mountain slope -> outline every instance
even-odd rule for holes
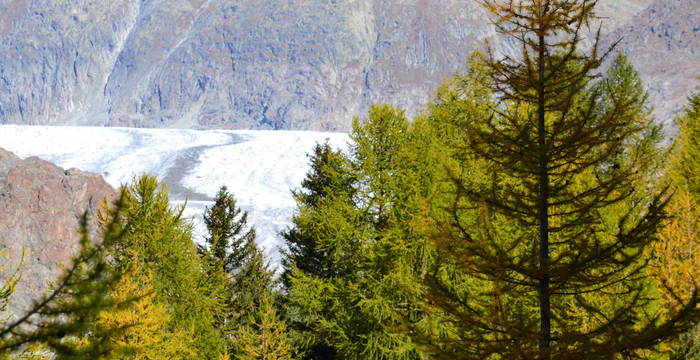
[[[391,103],[409,110],[412,115],[427,101],[442,79],[461,68],[468,54],[487,39],[506,51],[510,45],[500,42],[476,1],[458,0],[292,0],[119,0],[103,2],[84,0],[8,0],[0,5],[0,102],[0,123],[35,124],[77,124],[148,127],[348,130],[352,116],[364,114],[371,103]],[[683,3],[683,7],[671,7],[652,16],[643,15],[651,0],[601,0],[600,15],[607,17],[606,32],[618,28],[612,37],[650,21],[665,25],[675,20],[681,10],[690,14],[687,21],[696,22],[700,0],[657,0],[655,4]],[[641,51],[630,51],[636,64],[657,67],[671,57],[685,64],[669,86],[654,88],[660,95],[654,98],[662,121],[668,121],[670,108],[685,98],[675,81],[690,84],[685,78],[693,56],[674,47],[659,49],[648,65]],[[655,34],[640,30],[635,38],[625,36],[624,48],[641,49]],[[689,37],[685,27],[668,27],[669,37],[686,38],[697,47],[697,37]],[[648,71],[649,80],[657,81],[657,72]]]
[[[621,51],[628,55],[642,76],[649,89],[651,102],[656,108],[656,112],[662,121],[670,124],[675,114],[686,106],[688,96],[700,83],[694,78],[700,75],[700,0],[656,0],[646,9],[632,18],[628,24],[613,31],[607,38],[609,43],[622,37]]]

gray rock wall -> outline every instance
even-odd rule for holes
[[[70,124],[155,127],[347,130],[354,115],[364,115],[371,103],[393,103],[414,115],[432,95],[442,79],[463,67],[467,55],[488,38],[501,50],[511,47],[497,38],[482,9],[472,0],[227,0],[3,0],[0,9],[0,123],[41,124]],[[683,39],[694,52],[698,44],[695,28],[700,22],[700,0],[602,0],[599,13],[607,18],[604,30],[613,38],[625,35],[623,46],[649,82],[668,81],[664,86],[653,85],[654,101],[661,121],[667,122],[694,85],[690,79],[697,70],[695,53],[657,42],[658,29],[674,39]]]

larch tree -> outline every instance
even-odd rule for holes
[[[674,194],[668,208],[669,215],[659,232],[659,240],[653,247],[653,259],[650,273],[655,280],[668,308],[674,310],[683,305],[683,301],[698,284],[700,277],[700,126],[700,94],[690,98],[691,104],[682,116],[678,117],[679,132],[669,159],[669,178]],[[679,359],[700,359],[700,323],[680,339],[680,343],[675,346],[675,356]]]
[[[405,316],[412,318],[416,304],[406,290],[423,270],[432,253],[427,248],[427,241],[412,229],[411,222],[420,210],[420,198],[426,194],[433,164],[425,160],[430,147],[422,147],[423,133],[414,132],[404,112],[388,105],[372,106],[368,118],[354,121],[348,157],[335,158],[312,170],[307,179],[334,177],[323,191],[311,207],[301,203],[294,224],[294,230],[307,236],[317,256],[321,255],[324,266],[307,272],[291,267],[287,297],[287,316],[293,329],[303,334],[301,342],[312,346],[306,355],[310,358],[375,359],[417,359],[421,357],[407,333],[397,330]],[[314,352],[323,346],[330,351],[324,354]]]
[[[167,305],[156,301],[152,284],[152,277],[149,273],[145,274],[139,272],[139,262],[137,253],[132,252],[132,259],[120,278],[111,289],[111,296],[114,300],[114,305],[100,311],[91,329],[77,344],[88,347],[98,344],[109,349],[102,357],[112,359],[123,359],[146,360],[162,358],[190,358],[195,356],[191,348],[191,334],[183,331],[173,333],[166,330],[169,320]]]
[[[646,107],[646,95],[642,83],[624,56],[618,56],[603,75],[597,70],[613,48],[600,51],[597,31],[587,56],[579,47],[594,19],[595,0],[483,0],[483,5],[492,13],[497,31],[516,42],[520,54],[497,57],[492,49],[482,67],[489,76],[493,104],[484,116],[468,119],[464,124],[463,163],[471,165],[448,171],[447,188],[453,200],[430,210],[423,228],[438,249],[440,261],[426,281],[428,297],[423,311],[443,315],[448,331],[430,337],[425,349],[435,358],[466,359],[611,359],[655,346],[661,340],[685,331],[700,315],[696,307],[699,295],[694,287],[673,312],[664,315],[653,310],[658,301],[644,269],[648,262],[645,251],[655,242],[669,196],[655,177],[659,169],[659,130]],[[467,292],[456,284],[470,284]]]
[[[132,260],[132,254],[137,252],[140,266],[138,270],[142,276],[150,276],[156,303],[167,304],[169,320],[165,331],[172,334],[189,333],[189,342],[194,358],[210,359],[217,358],[226,351],[225,335],[216,325],[223,305],[220,297],[212,295],[212,288],[216,288],[206,266],[198,256],[192,233],[192,225],[182,214],[183,208],[171,208],[166,187],[158,182],[156,178],[144,175],[135,179],[131,185],[122,187],[121,192],[124,199],[124,209],[119,218],[124,227],[124,234],[111,254],[115,268],[125,269]]]
[[[235,359],[242,360],[292,360],[292,353],[290,344],[287,334],[286,325],[278,316],[271,299],[272,295],[269,293],[264,295],[258,308],[251,314],[249,323],[242,327],[238,332],[238,338]]]

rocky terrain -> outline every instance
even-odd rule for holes
[[[689,93],[700,85],[696,77],[700,75],[700,0],[657,0],[630,20],[628,24],[620,27],[607,36],[608,43],[619,38],[623,39],[620,49],[630,57],[641,74],[649,90],[651,103],[655,106],[657,117],[668,125],[674,113],[686,106]]]
[[[114,198],[116,192],[98,175],[73,169],[65,170],[53,164],[35,157],[22,160],[12,153],[0,148],[0,249],[8,249],[7,255],[0,261],[4,264],[9,261],[9,265],[5,270],[5,276],[18,264],[24,251],[24,264],[21,270],[21,279],[12,298],[9,311],[14,312],[26,308],[34,298],[48,290],[47,281],[53,280],[61,271],[61,264],[66,264],[78,248],[78,237],[77,230],[80,218],[84,211],[93,215],[104,197]]]
[[[443,78],[462,68],[467,55],[488,38],[499,49],[507,51],[511,45],[498,39],[481,8],[472,0],[115,0],[109,1],[71,0],[3,0],[0,9],[0,123],[35,124],[73,124],[148,127],[347,130],[354,115],[362,115],[371,103],[392,103],[414,114],[429,98]],[[606,18],[604,28],[607,42],[623,37],[621,49],[631,57],[649,85],[659,121],[668,123],[696,84],[692,79],[700,73],[697,61],[700,32],[700,0],[600,0],[600,15]]]

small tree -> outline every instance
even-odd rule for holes
[[[214,206],[205,209],[204,221],[208,231],[207,246],[199,246],[200,254],[208,265],[208,271],[213,282],[221,284],[214,287],[222,292],[211,295],[221,297],[223,302],[219,327],[227,334],[229,352],[235,356],[240,351],[241,331],[246,330],[248,335],[255,329],[250,326],[263,303],[265,297],[273,292],[273,272],[269,269],[262,252],[255,243],[255,231],[247,225],[247,213],[236,206],[235,198],[223,185],[216,196]]]
[[[192,338],[191,334],[181,331],[174,333],[168,331],[167,326],[170,318],[166,304],[158,303],[151,283],[153,278],[149,273],[145,274],[139,272],[139,262],[137,253],[133,252],[132,259],[119,280],[111,290],[111,295],[114,301],[113,305],[99,312],[96,320],[89,332],[78,343],[82,346],[89,347],[96,343],[109,348],[109,352],[103,356],[110,359],[135,359],[142,360],[162,358],[190,358],[196,355],[192,351],[191,345]]]
[[[236,359],[241,360],[292,360],[291,352],[285,324],[278,316],[270,298],[272,295],[268,293],[262,297],[259,306],[252,315],[248,324],[244,326],[238,331],[237,350]]]
[[[255,235],[255,230],[247,225],[248,214],[236,206],[236,202],[234,197],[228,190],[226,186],[222,186],[216,196],[214,206],[206,208],[203,216],[204,222],[208,231],[208,235],[205,240],[208,248],[206,249],[214,259],[221,262],[225,271],[229,273],[240,267],[248,256],[248,248],[249,244],[254,243]],[[199,250],[201,254],[206,248],[200,246]]]

